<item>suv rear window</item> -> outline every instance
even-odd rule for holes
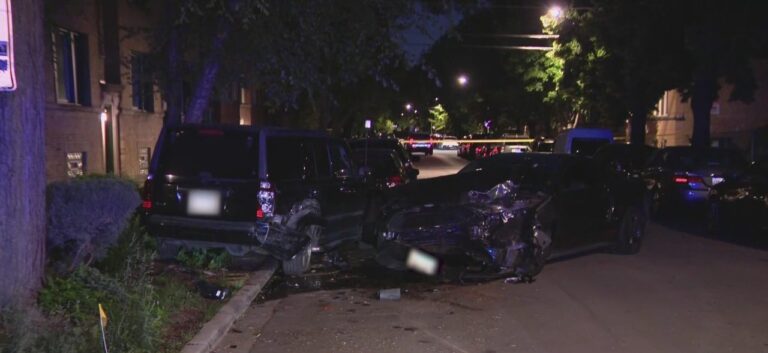
[[[243,131],[228,131],[217,129],[207,129],[185,128],[183,129],[169,131],[165,138],[160,157],[158,169],[159,173],[164,175],[169,174],[178,176],[195,177],[204,176],[216,178],[224,178],[243,179],[258,178],[258,139],[256,134]]]

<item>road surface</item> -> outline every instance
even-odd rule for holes
[[[219,353],[294,352],[482,352],[569,352],[656,352],[768,352],[768,251],[721,242],[657,224],[650,224],[644,246],[638,255],[626,256],[595,252],[548,264],[533,284],[510,284],[502,280],[470,285],[444,284],[427,281],[346,280],[338,275],[311,274],[288,284],[286,293],[268,294],[265,301],[253,304],[246,314],[227,335],[215,352]],[[434,159],[428,158],[419,165],[427,177],[457,169],[463,162],[449,153],[436,153]],[[381,301],[375,298],[378,289],[401,287],[402,299],[394,301]]]
[[[414,164],[420,170],[419,179],[431,178],[455,173],[468,163],[466,160],[458,157],[455,150],[434,150],[434,155],[425,157],[419,154],[416,154],[422,159]]]

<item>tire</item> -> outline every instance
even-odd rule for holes
[[[648,205],[647,210],[652,219],[657,220],[661,219],[665,215],[665,210],[663,196],[659,189],[657,188],[650,192],[651,193],[648,199]]]
[[[706,222],[707,232],[709,235],[717,237],[722,235],[724,230],[722,216],[720,206],[717,202],[710,201],[707,207],[707,218]]]
[[[310,241],[305,248],[289,260],[284,260],[282,263],[283,273],[287,275],[294,276],[302,275],[309,270],[311,264],[312,250],[313,244],[316,244],[322,228],[317,225],[310,225],[301,227],[302,231],[310,237]]]
[[[639,252],[645,235],[645,231],[647,223],[647,219],[645,213],[641,207],[635,206],[630,206],[624,214],[621,220],[614,249],[614,252],[621,254],[635,254]]]

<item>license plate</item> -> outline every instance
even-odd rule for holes
[[[205,190],[190,190],[188,195],[187,212],[189,215],[212,216],[220,215],[221,205],[221,195],[219,191]]]
[[[712,177],[712,185],[716,185],[724,181],[724,178],[720,177]]]
[[[433,256],[427,253],[417,249],[413,248],[409,252],[406,262],[406,265],[408,268],[420,273],[428,275],[433,276],[437,273],[438,267],[438,260]]]

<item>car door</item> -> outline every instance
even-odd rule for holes
[[[318,165],[324,164],[324,172],[328,171],[327,177],[323,176],[323,188],[325,195],[326,218],[331,226],[332,223],[334,228],[327,232],[327,242],[332,243],[346,239],[357,238],[361,235],[362,220],[366,197],[365,187],[352,162],[349,148],[343,141],[335,139],[326,139],[316,146],[316,154],[324,154],[317,158]]]
[[[600,195],[599,184],[596,179],[592,177],[589,165],[585,161],[578,159],[573,159],[563,164],[555,183],[555,195],[554,200],[557,213],[553,243],[556,250],[563,250],[587,245],[596,242],[599,236],[598,232],[601,221],[599,217],[599,201]]]

